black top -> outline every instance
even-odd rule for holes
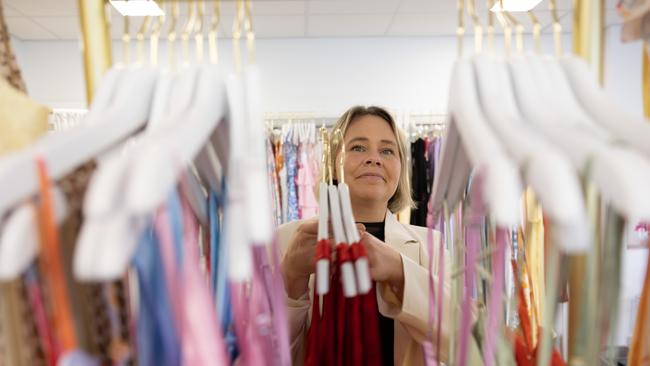
[[[378,312],[379,331],[380,331],[381,352],[384,366],[389,366],[394,364],[394,320],[384,316]],[[379,222],[377,223],[362,223],[365,227],[367,232],[371,234],[383,242],[385,239],[385,222]]]
[[[428,181],[428,177],[430,168],[430,164],[427,163],[425,153],[425,141],[420,138],[411,144],[412,164],[412,170],[411,180],[412,190],[412,197],[416,204],[416,208],[411,210],[410,225],[426,226],[427,209],[427,205],[430,194],[430,185]]]

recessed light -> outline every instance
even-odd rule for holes
[[[531,10],[537,6],[542,0],[497,0],[493,6],[490,10],[493,12],[507,11],[512,12],[525,12]]]
[[[153,0],[130,0],[126,1],[122,0],[110,0],[111,5],[123,16],[160,16],[165,15],[163,11],[157,3]]]

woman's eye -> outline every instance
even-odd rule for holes
[[[393,149],[385,149],[381,151],[383,152],[382,153],[386,155],[395,155],[395,153]]]
[[[350,148],[351,151],[360,152],[364,152],[365,150],[365,148],[363,146],[359,145],[355,145]]]

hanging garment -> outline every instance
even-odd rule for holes
[[[59,230],[61,253],[65,269],[67,285],[70,290],[71,296],[70,300],[75,319],[76,331],[78,335],[79,349],[103,363],[109,363],[133,357],[133,342],[124,319],[130,317],[130,311],[126,302],[122,300],[125,295],[115,293],[115,286],[123,289],[118,291],[123,292],[124,283],[127,279],[105,284],[80,282],[75,277],[72,272],[74,255],[83,220],[82,207],[84,198],[92,175],[96,170],[96,163],[92,161],[78,167],[75,171],[59,181],[58,185],[63,193],[67,204],[68,213]],[[114,321],[111,317],[117,317],[123,321]]]
[[[281,201],[282,213],[282,222],[284,223],[288,222],[289,191],[288,184],[288,168],[285,150],[285,144],[283,140],[278,143],[276,155],[276,163],[278,171],[278,177],[280,184]]]
[[[645,279],[641,296],[638,307],[633,335],[630,344],[630,349],[628,357],[628,364],[631,366],[643,366],[650,365],[650,254],[648,256]]]
[[[430,194],[430,189],[428,183],[428,166],[425,154],[425,141],[420,138],[411,144],[411,158],[412,170],[411,174],[412,190],[413,199],[416,204],[416,208],[412,209],[410,221],[411,225],[426,226],[427,206]]]
[[[57,227],[53,215],[53,202],[51,196],[51,185],[43,159],[38,159],[37,163],[40,191],[40,201],[38,208],[39,234],[41,245],[40,265],[43,278],[47,282],[47,286],[52,297],[53,315],[53,322],[58,341],[60,345],[60,353],[56,355],[57,361],[63,354],[74,350],[77,346],[77,337],[75,331],[75,325],[71,308],[68,289],[65,276],[65,268],[61,256],[60,244]]]
[[[300,160],[296,182],[297,184],[300,213],[300,219],[309,219],[318,215],[318,202],[315,196],[315,186],[316,182],[309,157],[309,151],[313,149],[312,145],[307,143],[302,143],[299,148],[300,152]]]
[[[440,158],[441,147],[442,143],[442,137],[438,136],[434,136],[430,141],[427,147],[427,160],[429,165],[427,186],[429,190],[433,187],[436,169]]]
[[[219,214],[222,210],[223,204],[222,199],[214,192],[209,192],[208,208],[210,227],[210,258],[211,284],[212,292],[216,301],[216,313],[219,318],[219,324],[220,324],[228,357],[231,362],[237,358],[239,353],[237,346],[237,341],[233,325],[233,320],[231,298],[231,294],[227,277],[227,257],[228,259],[227,245],[222,245],[223,226]],[[222,192],[225,198],[226,190],[225,180]]]
[[[524,288],[522,285],[524,279],[519,275],[520,271],[518,261],[514,259],[511,261],[515,277],[515,281],[517,290],[518,304],[518,312],[520,323],[520,327],[521,331],[516,335],[514,340],[515,358],[518,366],[533,366],[537,365],[537,357],[540,344],[534,342],[534,338],[532,332],[533,330],[530,317],[530,311],[526,303]],[[565,366],[566,364],[557,350],[553,348],[550,361],[551,366]],[[539,339],[539,335],[535,338]]]
[[[221,331],[215,313],[215,306],[207,284],[199,268],[198,243],[198,225],[191,213],[191,209],[187,201],[178,197],[177,193],[173,191],[166,207],[162,208],[156,216],[155,226],[157,234],[160,240],[162,257],[168,286],[172,297],[172,306],[180,336],[182,364],[187,365],[225,364],[227,359]]]
[[[306,344],[306,352],[304,365],[308,366],[325,365],[334,365],[334,351],[335,344],[334,323],[334,308],[336,292],[332,289],[320,298],[316,291],[316,287],[314,287],[312,297],[315,301],[311,314],[311,324],[307,335]],[[317,243],[316,248],[315,262],[324,259],[331,263],[332,258],[331,251],[331,245],[329,240],[323,239]],[[338,271],[334,268],[331,278],[331,283],[338,283],[340,280]]]
[[[270,194],[271,198],[274,222],[276,227],[282,224],[282,215],[281,198],[280,185],[276,165],[276,158],[273,152],[273,145],[270,139],[266,139],[267,151],[267,169],[268,179],[271,184]]]
[[[35,324],[28,293],[29,289],[25,287],[24,282],[20,279],[9,282],[0,283],[0,324],[2,328],[0,334],[0,340],[2,347],[0,354],[0,364],[24,366],[31,365],[55,365],[55,359],[43,355],[42,350],[45,345],[41,345],[38,331]]]
[[[15,89],[4,79],[0,78],[0,155],[25,147],[47,132],[48,126],[48,109],[38,104],[21,92]]]
[[[137,320],[137,347],[138,363],[144,365],[151,365],[172,366],[180,364],[180,344],[176,322],[172,321],[171,294],[169,293],[159,247],[159,241],[152,225],[142,235],[133,260],[133,264],[137,272],[139,309]]]
[[[543,299],[545,298],[544,269],[544,227],[542,211],[531,189],[526,189],[526,208],[527,206],[525,245],[524,244],[526,263],[526,272],[530,288],[525,288],[530,294],[526,297],[529,299],[531,306],[530,316],[533,336],[536,342],[537,329],[543,322],[542,316],[543,312]]]
[[[26,89],[11,46],[9,32],[6,25],[2,3],[0,2],[0,131],[0,155],[12,150],[23,148],[40,136],[46,133],[48,128],[48,109],[36,103],[26,96]]]
[[[288,138],[283,142],[285,163],[287,175],[286,179],[287,191],[287,213],[286,222],[300,219],[298,196],[296,183],[298,166],[297,165],[297,146]]]
[[[2,2],[0,0],[0,78],[1,78],[7,81],[16,89],[26,94],[26,88],[13,51],[10,42],[11,38],[6,24]]]
[[[430,333],[427,328],[428,316],[428,258],[426,250],[426,228],[422,228],[400,224],[392,213],[387,212],[385,220],[385,243],[401,254],[405,279],[402,302],[386,283],[379,283],[376,288],[376,294],[379,312],[395,321],[394,338],[394,365],[424,365],[424,360],[420,342]],[[292,358],[299,366],[305,358],[306,337],[309,327],[309,317],[312,301],[312,291],[314,284],[313,275],[309,281],[310,290],[297,299],[287,298],[287,302]],[[283,225],[277,230],[281,252],[286,254],[287,246],[300,223],[299,221]],[[449,322],[443,322],[441,333],[441,349],[445,350],[448,346]],[[449,301],[449,290],[445,284],[444,301]],[[443,318],[448,318],[450,306],[446,303]],[[434,240],[437,246],[439,242],[439,234],[435,233]],[[448,356],[444,351],[440,358],[446,360]],[[434,263],[438,263],[438,258],[434,258]],[[437,271],[437,264],[433,267]],[[445,276],[450,275],[445,271]]]
[[[395,324],[394,320],[383,315],[376,309],[376,313],[373,313],[378,325],[378,332],[380,340],[381,352],[380,350],[382,364],[387,366],[393,364],[394,354],[394,332]],[[381,241],[385,241],[385,222],[381,222],[377,223],[362,223],[365,227],[367,232],[371,234]],[[376,296],[375,298],[375,310],[377,305]],[[376,283],[373,283],[373,289],[376,287]]]

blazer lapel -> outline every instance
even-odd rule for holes
[[[389,210],[386,215],[385,226],[385,242],[402,254],[408,257],[417,263],[419,263],[420,253],[420,244],[418,238],[406,228],[406,226],[400,223],[395,216]]]

